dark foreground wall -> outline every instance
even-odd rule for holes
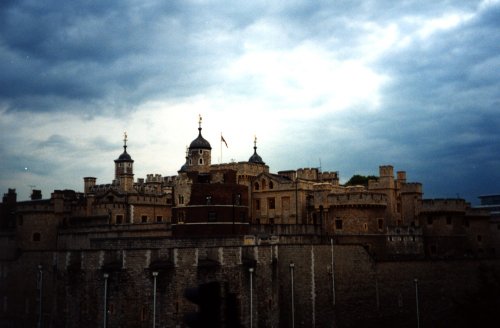
[[[0,327],[34,327],[40,319],[38,297],[42,295],[42,327],[104,327],[104,291],[107,284],[107,327],[152,327],[154,287],[153,272],[159,272],[156,281],[156,327],[183,327],[183,314],[197,310],[195,306],[183,297],[185,288],[211,281],[220,281],[223,300],[220,310],[223,325],[228,311],[234,313],[243,327],[277,327],[312,327],[417,327],[417,312],[420,327],[460,327],[475,326],[483,320],[496,317],[496,313],[489,309],[498,309],[500,264],[496,260],[484,261],[469,260],[453,261],[374,262],[362,246],[318,244],[296,244],[250,245],[252,240],[199,240],[186,243],[178,240],[166,239],[148,243],[142,240],[106,244],[107,249],[72,250],[52,252],[24,252],[17,260],[0,262]],[[42,280],[38,268],[38,264],[42,264]],[[227,307],[229,298],[233,304]],[[106,281],[104,273],[109,275]]]

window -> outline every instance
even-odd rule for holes
[[[255,210],[260,210],[260,199],[256,199],[255,202]]]
[[[203,160],[201,157],[199,160],[199,165],[203,165]]]
[[[255,190],[259,190],[259,186],[260,187],[258,182],[255,182],[254,184],[254,188]]]
[[[364,231],[368,231],[368,227],[367,223],[364,223],[363,225],[363,229]]]
[[[338,230],[342,230],[343,226],[343,224],[342,219],[336,219],[335,222],[335,228]]]
[[[268,203],[268,209],[275,209],[275,198],[273,197],[271,197],[267,199]]]
[[[122,224],[123,222],[123,215],[119,214],[121,215],[116,215],[116,224]]]
[[[111,315],[113,315],[115,311],[114,304],[112,303],[110,303],[108,307],[108,313]]]
[[[35,242],[39,242],[41,240],[41,236],[40,233],[37,232],[33,234],[33,241]]]
[[[287,197],[282,197],[282,209],[286,211],[290,209],[290,197],[286,196]]]
[[[274,185],[272,181],[270,181],[269,184],[269,189],[273,189],[274,187]]]
[[[241,194],[237,194],[235,200],[235,205],[241,205]]]
[[[216,221],[217,217],[216,212],[209,212],[208,215],[208,220],[209,222],[213,222]]]
[[[200,156],[203,152],[203,150],[200,149],[199,152]]]
[[[184,199],[183,195],[178,195],[178,203],[180,204],[184,204]]]
[[[212,203],[212,197],[210,196],[206,196],[206,205],[211,205]]]
[[[382,219],[378,219],[378,229],[382,230],[383,228],[384,220]]]
[[[156,218],[156,222],[160,223],[161,222],[163,221],[162,216],[157,216]]]
[[[148,219],[147,215],[142,215],[141,218],[141,222],[143,223],[147,223],[148,221]]]

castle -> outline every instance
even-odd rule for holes
[[[317,168],[306,168],[272,173],[257,151],[257,139],[248,161],[219,164],[211,164],[211,144],[202,136],[201,117],[197,137],[192,141],[177,175],[164,177],[156,173],[134,180],[134,161],[129,153],[125,134],[122,153],[114,160],[115,176],[110,184],[98,184],[95,177],[83,177],[83,192],[55,190],[49,199],[42,199],[41,192],[35,190],[30,201],[17,201],[15,189],[8,189],[0,206],[0,327],[31,327],[37,324],[42,327],[184,327],[183,315],[193,310],[193,305],[183,297],[183,291],[190,286],[212,281],[218,281],[225,301],[220,313],[232,313],[232,321],[222,319],[221,326],[266,327],[337,327],[362,326],[375,318],[390,318],[395,327],[413,326],[415,309],[410,304],[418,275],[422,289],[432,295],[427,303],[439,306],[451,297],[459,298],[474,291],[479,283],[478,267],[486,262],[490,271],[496,270],[500,230],[492,224],[488,211],[471,208],[464,199],[423,199],[422,184],[407,181],[406,171],[395,172],[391,165],[379,166],[379,176],[362,185],[340,185],[338,172],[323,172]],[[418,318],[429,323],[441,314],[428,308]],[[432,288],[437,281],[455,291],[450,294]],[[476,284],[465,286],[459,284],[465,278]],[[439,277],[433,277],[436,264],[441,267]]]

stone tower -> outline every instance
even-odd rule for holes
[[[133,188],[134,177],[133,170],[133,161],[131,157],[127,152],[127,135],[125,132],[124,137],[124,152],[120,155],[118,159],[115,160],[115,181],[120,187],[123,191],[131,191]]]
[[[201,131],[202,129],[201,127],[202,119],[200,115],[199,120],[199,129],[198,127],[199,134],[197,138],[192,141],[188,149],[187,164],[186,171],[196,171],[200,173],[208,173],[211,163],[211,146],[209,142],[202,137]]]

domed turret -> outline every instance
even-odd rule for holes
[[[202,137],[201,130],[202,117],[200,115],[199,120],[199,127],[198,129],[199,133],[197,138],[191,142],[188,151],[186,167],[183,166],[184,171],[197,171],[201,173],[207,173],[211,164],[211,146],[209,142]]]
[[[127,152],[127,135],[128,134],[124,133],[124,143],[123,147],[124,149],[123,153],[119,157],[119,158],[115,160],[115,180],[121,187],[125,191],[130,191],[133,187],[133,161],[131,157]]]
[[[205,149],[210,150],[212,149],[210,143],[205,139],[203,137],[201,133],[202,128],[201,127],[202,118],[203,117],[199,116],[199,129],[198,127],[199,134],[197,138],[192,141],[189,147],[189,150],[198,149]]]
[[[188,169],[189,158],[188,153],[189,155],[188,148],[186,145],[186,158],[185,156],[186,161],[182,166],[178,172],[186,172]]]
[[[248,162],[256,164],[265,164],[260,156],[259,156],[256,151],[257,147],[256,145],[257,139],[255,136],[254,143],[254,154],[249,158]]]

